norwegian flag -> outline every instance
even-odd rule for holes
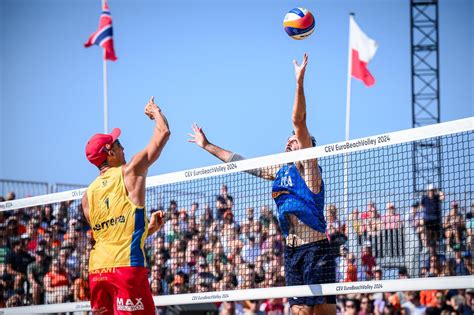
[[[95,45],[101,46],[104,50],[104,59],[113,61],[117,60],[114,49],[113,42],[113,35],[112,20],[111,15],[109,9],[107,0],[104,0],[102,4],[102,13],[100,17],[99,27],[97,31],[92,34],[84,45],[86,48]]]

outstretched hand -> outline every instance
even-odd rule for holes
[[[305,53],[303,57],[303,60],[301,65],[298,65],[298,61],[294,60],[293,61],[297,83],[302,84],[304,80],[304,76],[306,68],[308,61],[308,55]]]
[[[192,139],[188,139],[188,142],[192,142],[196,143],[199,147],[204,148],[209,142],[206,137],[206,136],[201,127],[200,127],[195,123],[193,123],[192,128],[192,129],[194,133],[188,133],[188,136]]]
[[[152,120],[154,120],[156,116],[160,111],[160,109],[157,104],[154,103],[154,96],[152,96],[146,105],[144,110],[145,114],[146,115]]]
[[[164,215],[163,211],[159,210],[157,211],[152,213],[151,216],[149,224],[149,230],[150,228],[154,231],[157,231],[161,229],[165,222]]]

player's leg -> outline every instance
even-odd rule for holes
[[[304,262],[304,258],[299,248],[295,247],[286,246],[285,251],[285,281],[287,286],[301,285],[304,284],[302,266]],[[306,297],[289,297],[288,299],[290,306],[291,313],[295,315],[305,315],[312,314],[312,307],[307,305],[306,304]]]
[[[109,273],[97,273],[91,272],[89,275],[90,297],[91,306],[93,315],[114,315],[114,310],[112,296],[113,288],[108,282],[110,279]]]
[[[114,299],[117,303],[114,303],[114,314],[129,315],[155,315],[155,307],[148,279],[148,270],[144,267],[121,267],[116,268],[115,279],[115,285],[116,289]]]
[[[311,244],[306,249],[304,268],[304,281],[306,285],[315,284],[334,283],[336,282],[335,269],[335,257],[331,248],[329,240],[323,240]],[[335,296],[315,296],[311,297],[307,297],[307,305],[310,305],[312,310],[311,313],[317,315],[322,314],[329,315],[336,314],[336,301]]]

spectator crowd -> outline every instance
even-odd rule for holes
[[[167,222],[162,230],[146,240],[146,254],[150,271],[149,278],[153,295],[160,295],[285,286],[285,278],[283,250],[285,245],[276,217],[270,205],[258,205],[259,209],[252,207],[237,211],[234,206],[234,199],[230,194],[226,185],[222,185],[214,204],[201,205],[196,202],[184,207],[172,199],[166,209],[151,206],[151,211],[166,210]],[[326,209],[327,230],[336,260],[338,282],[387,279],[387,267],[382,264],[382,253],[387,254],[387,243],[389,255],[401,256],[405,254],[398,241],[407,228],[415,237],[420,254],[410,259],[418,260],[417,269],[399,264],[395,278],[453,276],[472,275],[474,203],[464,210],[458,201],[450,201],[448,214],[443,216],[442,205],[447,202],[445,194],[430,185],[424,195],[408,209],[399,209],[395,203],[388,202],[382,214],[374,201],[368,201],[365,209],[354,209],[342,219],[338,208],[328,202]],[[94,243],[91,232],[82,214],[81,205],[76,200],[17,210],[0,212],[0,307],[59,303],[73,301],[87,301],[89,296],[88,275],[88,254]],[[462,290],[427,290],[419,292],[396,292],[344,295],[339,296],[337,305],[339,314],[471,314],[474,307],[474,289]],[[267,299],[269,300],[218,303],[220,314],[287,314],[289,310],[287,299]],[[8,193],[1,201],[15,199],[14,193]]]

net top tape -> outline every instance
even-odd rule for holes
[[[153,187],[166,184],[193,180],[215,176],[240,172],[289,162],[330,156],[384,147],[397,144],[453,134],[474,130],[474,117],[468,118],[437,124],[367,137],[295,151],[254,158],[228,163],[223,163],[210,166],[148,177],[147,180],[147,187]],[[26,198],[4,202],[0,202],[0,211],[5,211],[71,200],[80,199],[86,189],[84,188],[57,193]]]
[[[184,305],[188,304],[211,303],[227,301],[235,301],[276,298],[329,295],[407,291],[411,291],[445,289],[465,289],[474,287],[474,276],[458,276],[456,277],[446,277],[390,280],[350,282],[327,284],[304,285],[283,287],[266,288],[200,293],[178,294],[172,295],[154,296],[154,302],[156,306]],[[34,314],[87,311],[91,310],[89,301],[72,303],[53,304],[19,307],[0,309],[0,314]]]

